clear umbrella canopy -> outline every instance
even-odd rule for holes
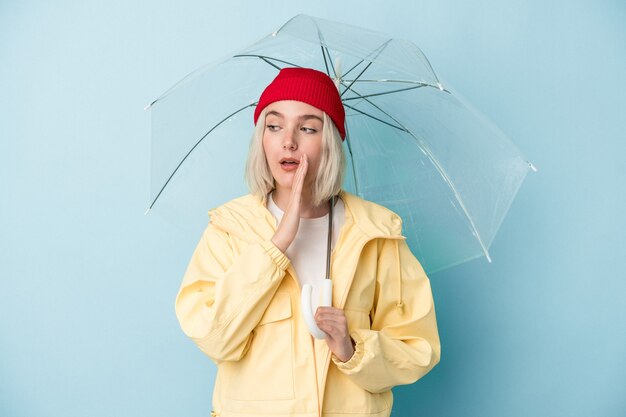
[[[528,170],[533,168],[511,141],[483,116],[440,82],[423,53],[412,43],[360,28],[298,14],[275,32],[223,61],[200,68],[183,79],[152,103],[151,193],[150,208],[162,213],[196,238],[206,224],[206,211],[248,191],[242,176],[253,127],[253,111],[261,93],[283,67],[307,67],[326,72],[337,81],[346,112],[346,139],[343,144],[348,161],[344,189],[389,208],[402,216],[404,233],[410,247],[427,272],[431,273],[482,256],[490,259],[488,250]]]

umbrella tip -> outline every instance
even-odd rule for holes
[[[533,172],[537,172],[537,168],[529,161],[527,161],[529,167]]]
[[[144,107],[144,110],[147,110],[148,109],[160,99],[158,98],[154,100],[150,103]]]
[[[439,82],[438,81],[437,85],[440,90],[440,91],[444,91],[444,89],[443,85]]]
[[[150,210],[150,208],[149,208],[145,211],[144,215],[147,215]]]

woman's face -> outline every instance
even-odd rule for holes
[[[263,139],[263,148],[272,174],[276,183],[276,188],[290,189],[297,169],[300,156],[306,153],[309,163],[306,176],[304,181],[303,190],[309,190],[314,181],[319,167],[322,151],[323,112],[315,107],[299,101],[284,100],[273,103],[267,106]],[[292,160],[296,163],[286,163],[285,160]]]

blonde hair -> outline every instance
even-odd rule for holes
[[[320,163],[313,185],[312,194],[312,202],[316,207],[340,192],[343,182],[345,166],[345,157],[340,134],[331,118],[323,111],[322,146],[322,151]],[[266,108],[264,109],[258,119],[251,140],[245,169],[244,178],[251,193],[257,196],[264,202],[269,192],[275,189],[275,181],[272,175],[267,161],[262,142],[265,125]]]

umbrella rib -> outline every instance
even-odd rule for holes
[[[356,97],[344,98],[343,101],[354,100],[370,97],[372,97],[390,94],[405,91],[411,90],[424,87],[426,85],[419,85],[411,87],[410,87],[382,92],[363,95],[359,95]]]
[[[249,107],[255,106],[258,103],[252,103],[241,108],[232,113],[224,118],[216,124],[198,140],[198,141],[188,152],[184,157],[178,164],[165,183],[149,207],[148,211],[152,208],[170,181],[184,162],[194,150],[210,133],[227,120],[231,117],[244,110]]]
[[[286,61],[280,59],[262,55],[250,54],[238,54],[233,56],[233,58],[244,58],[251,57],[258,58],[271,65],[278,69],[282,69],[270,63],[269,60],[280,62],[294,67],[302,67],[298,65],[297,64]]]
[[[348,150],[348,151],[350,155],[350,160],[352,161],[351,165],[355,188],[357,195],[360,195],[358,180],[358,178],[356,174],[356,170],[352,151],[351,142],[351,137],[349,128],[347,123],[345,127],[346,131],[346,137],[345,137]]]
[[[327,47],[325,46],[323,47],[325,51],[327,56],[328,56],[328,60],[330,64],[330,66],[333,72],[334,77],[337,77],[337,73],[332,61],[330,54]],[[330,73],[327,74],[330,76]],[[328,73],[328,70],[327,71]]]
[[[352,106],[348,105],[344,103],[344,106],[361,114],[369,117],[375,120],[402,131],[409,133],[405,128],[392,124],[372,115],[356,108]]]
[[[351,87],[366,70],[371,66],[373,62],[369,62],[366,66],[359,74],[349,85],[347,85],[343,92],[340,95],[340,97],[344,95],[348,90],[355,91],[351,89]],[[355,94],[359,94],[357,93],[355,92]]]
[[[327,75],[330,76],[330,73],[326,55],[325,52],[325,41],[324,41],[322,33],[317,22],[313,19],[312,19],[316,27],[321,50],[324,61],[325,66]],[[330,59],[330,54],[328,57],[329,61]]]
[[[361,82],[383,83],[407,83],[424,85],[436,87],[436,85],[431,84],[423,82],[424,81],[406,80],[407,79],[402,80],[396,79],[360,79],[356,82],[363,83]],[[348,81],[350,80],[346,80],[344,81]]]
[[[364,79],[360,79],[355,82],[364,83],[368,82],[377,83],[403,83],[418,84],[421,86],[426,86],[439,89],[444,92],[452,94],[451,92],[443,87],[443,86],[439,84],[435,85],[428,83],[410,80],[396,80],[384,79],[376,80]],[[343,79],[347,82],[351,81]]]
[[[277,65],[271,62],[266,58],[265,57],[261,57],[259,58],[268,64],[272,66],[280,71],[281,68]]]
[[[329,68],[325,52],[325,50],[324,46],[320,45],[320,49],[321,47],[323,57],[326,70],[326,73],[330,76]]]
[[[361,59],[359,62],[354,65],[347,71],[342,75],[346,76],[347,75],[362,63],[364,62],[364,59]],[[345,80],[345,77],[341,77],[344,78]]]

